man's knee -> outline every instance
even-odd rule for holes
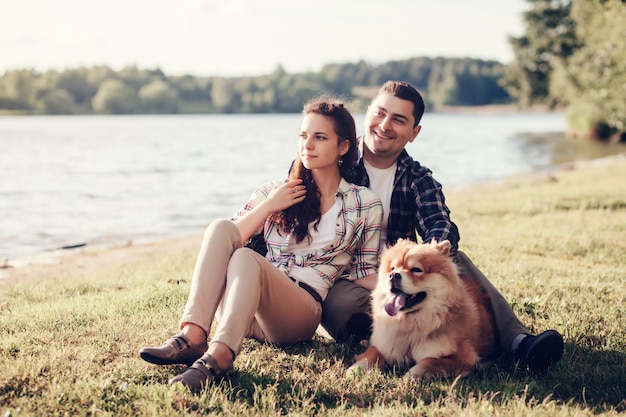
[[[371,332],[370,303],[370,291],[352,282],[344,280],[338,280],[330,290],[323,304],[322,313],[322,324],[328,333],[337,341],[345,341],[353,338],[357,340],[361,340],[368,337]]]

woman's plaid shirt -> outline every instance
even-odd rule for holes
[[[266,258],[277,267],[288,274],[292,266],[311,267],[329,288],[349,264],[351,279],[358,279],[377,272],[382,216],[382,205],[378,197],[369,189],[349,183],[342,178],[335,197],[341,205],[335,228],[335,238],[330,246],[313,250],[306,255],[297,255],[288,251],[290,234],[281,235],[271,215],[257,231],[255,235],[263,234],[267,250]],[[264,200],[272,189],[284,183],[287,180],[277,180],[265,184],[256,190],[244,207],[234,215],[233,220],[245,214]]]

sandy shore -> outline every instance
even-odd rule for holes
[[[197,251],[201,242],[202,234],[168,238],[137,244],[130,242],[123,245],[94,247],[86,246],[74,249],[45,252],[34,256],[22,258],[0,261],[0,288],[8,286],[25,279],[44,279],[76,272],[88,273],[129,262],[135,262],[156,257],[162,254],[178,252]]]

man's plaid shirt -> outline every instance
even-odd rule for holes
[[[452,246],[452,254],[456,253],[460,237],[458,229],[450,218],[450,211],[446,205],[441,184],[434,179],[430,170],[411,158],[407,151],[403,150],[398,159],[390,205],[390,210],[387,231],[387,244],[391,245],[401,238],[409,239],[417,242],[416,231],[424,243],[430,242],[433,238],[438,241],[449,240]],[[351,182],[369,187],[369,180],[362,158],[355,168],[354,175]]]

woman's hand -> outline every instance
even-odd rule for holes
[[[264,208],[271,213],[281,211],[298,203],[304,200],[306,196],[306,187],[302,185],[302,179],[294,179],[287,182],[276,188],[271,191],[263,202]]]
[[[257,229],[271,214],[285,209],[304,200],[306,193],[306,188],[302,184],[302,179],[295,179],[287,182],[271,190],[267,197],[249,212],[234,222],[239,229],[244,242],[248,240]]]

